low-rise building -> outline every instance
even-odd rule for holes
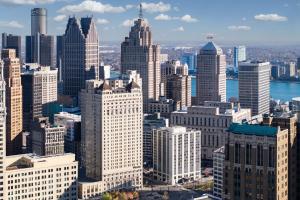
[[[158,113],[158,112],[164,117],[169,118],[172,112],[179,110],[180,110],[180,102],[177,102],[172,99],[167,99],[166,97],[162,96],[159,99],[159,101],[150,101],[148,104],[148,113],[152,114],[154,113]]]

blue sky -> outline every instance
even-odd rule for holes
[[[215,41],[226,44],[278,44],[300,44],[300,0],[178,0],[146,1],[142,1],[144,8],[144,16],[149,22],[152,28],[154,40],[163,41],[205,41],[206,35],[214,35]],[[68,16],[72,15],[81,16],[93,15],[97,23],[101,41],[121,41],[128,34],[129,26],[134,18],[138,17],[138,5],[140,1],[126,0],[13,0],[0,0],[0,32],[6,32],[15,34],[26,35],[30,34],[30,10],[34,7],[44,7],[48,9],[48,32],[53,35],[62,34],[65,28]]]

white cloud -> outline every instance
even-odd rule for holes
[[[23,28],[24,26],[18,22],[13,20],[14,21],[0,21],[0,27],[11,28]]]
[[[179,32],[184,32],[184,28],[185,27],[181,26],[175,29],[174,30],[174,31]]]
[[[53,18],[55,22],[56,21],[59,22],[63,21],[68,17],[65,15],[59,15]]]
[[[135,23],[133,22],[137,19],[128,19],[122,22],[124,23],[120,24],[124,27],[130,27]]]
[[[251,30],[251,27],[249,26],[241,26],[231,25],[233,26],[228,26],[228,29],[234,31],[247,31]]]
[[[280,16],[280,15],[273,13],[275,14],[260,14],[253,17],[257,20],[264,21],[269,21],[280,22],[287,21],[288,19],[288,18],[284,16]]]
[[[154,18],[155,20],[164,21],[168,21],[174,19],[174,18],[168,15],[164,14],[160,14]]]
[[[109,4],[103,4],[103,3],[91,0],[85,0],[79,4],[69,5],[63,7],[57,12],[62,13],[75,13],[86,12],[105,13],[119,13],[124,12],[127,10],[123,7],[119,6],[115,7]]]
[[[57,0],[0,0],[0,4],[3,4],[1,3],[8,5],[30,5],[43,4],[52,3],[56,1]]]
[[[133,8],[135,6],[130,4],[128,5],[127,5],[124,7],[128,10]]]
[[[186,14],[188,15],[185,15],[181,17],[181,21],[187,22],[188,23],[197,22],[198,20],[197,19],[192,17],[193,16]]]
[[[99,19],[101,18],[97,19],[96,23],[99,24],[103,24],[101,25],[106,24],[107,24],[110,22],[106,19]]]
[[[170,4],[166,4],[160,1],[161,2],[155,3],[149,3],[143,2],[142,5],[143,10],[147,11],[145,12],[154,13],[159,12],[161,13],[166,12],[170,10],[171,10],[171,6]]]

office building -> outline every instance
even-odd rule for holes
[[[261,62],[244,62],[239,64],[239,101],[242,108],[250,108],[253,116],[263,114],[269,114],[270,104],[270,62],[259,63]]]
[[[212,160],[213,156],[213,152],[217,149],[221,147],[225,144],[226,131],[232,122],[236,122],[249,121],[251,118],[251,113],[250,109],[240,109],[239,105],[235,105],[232,103],[221,103],[215,102],[213,107],[211,102],[209,102],[203,106],[196,106],[188,107],[187,110],[180,111],[176,111],[171,114],[170,122],[171,126],[177,125],[201,131],[201,143],[202,159],[207,160]],[[221,109],[225,107],[228,107],[228,109]]]
[[[63,37],[62,35],[58,35],[57,37],[56,35],[56,68],[60,69],[58,70],[60,71],[62,65],[62,61],[63,47]],[[59,77],[60,79],[60,76]]]
[[[186,64],[187,64],[188,68],[188,70],[191,70],[192,71],[196,69],[197,61],[197,53],[185,53],[181,56],[180,61],[183,65]]]
[[[4,79],[6,83],[6,107],[7,111],[6,122],[6,151],[7,155],[9,155],[21,153],[22,145],[22,130],[23,126],[22,113],[22,94],[21,75],[20,70],[21,72],[20,61],[16,56],[16,51],[13,49],[2,49],[2,58],[4,62],[4,69],[3,67],[4,75]]]
[[[288,200],[288,129],[281,130],[280,127],[273,127],[258,125],[240,124],[234,123],[229,126],[228,135],[225,146],[225,153],[223,189],[223,195],[222,199],[228,200],[235,199],[267,199]]]
[[[234,47],[233,62],[235,69],[238,69],[239,63],[240,62],[246,61],[246,47],[244,46],[236,46],[238,47]]]
[[[99,39],[97,31],[96,25],[93,18],[89,17],[82,18],[79,20],[74,17],[70,17],[68,21],[67,27],[64,35],[63,36],[63,43],[62,66],[62,71],[63,91],[64,95],[76,97],[78,96],[78,92],[85,87],[85,81],[92,79],[99,79]]]
[[[199,131],[188,130],[184,127],[168,127],[166,128],[161,128],[153,130],[153,175],[154,179],[160,181],[173,185],[187,181],[192,181],[197,180],[201,178],[201,132]]]
[[[170,76],[174,74],[183,75],[188,75],[188,66],[186,64],[182,64],[180,61],[176,60],[171,60],[173,61],[168,61],[162,64],[161,65],[161,83],[162,81],[165,85],[166,84],[168,76]]]
[[[46,35],[47,33],[47,10],[44,8],[33,8],[31,11],[31,35],[34,36],[39,33],[39,34],[43,34]]]
[[[43,113],[47,114],[50,108],[50,104],[57,101],[57,75],[58,69],[52,69],[49,67],[39,67],[35,68],[28,65],[22,69],[22,73],[21,78],[22,78],[23,94],[23,121],[24,119],[23,128],[24,130],[29,131],[30,129],[30,125],[35,118],[41,117]]]
[[[103,79],[109,79],[110,77],[111,69],[111,65],[104,65],[104,63],[101,63],[100,67],[99,68],[99,79],[105,80]]]
[[[16,57],[20,59],[20,61],[22,60],[21,51],[22,53],[21,42],[21,36],[15,35],[4,33],[2,33],[2,49],[15,49],[16,53]]]
[[[222,49],[212,42],[208,42],[205,46],[201,48],[197,58],[197,73],[196,77],[197,89],[196,95],[197,95],[199,105],[203,105],[205,101],[217,101],[226,102],[226,59],[223,53]]]
[[[12,199],[33,200],[46,199],[69,200],[73,200],[77,199],[77,194],[78,164],[74,154],[67,154],[48,157],[50,156],[39,156],[32,154],[20,154],[22,155],[8,156],[6,159],[6,169],[4,179],[6,180],[4,185],[5,189],[4,199],[8,200]]]
[[[282,114],[273,116],[265,115],[264,114],[263,123],[264,125],[276,127],[280,127],[281,131],[282,130],[288,129],[288,188],[289,200],[294,200],[298,199],[297,197],[297,193],[298,183],[296,177],[298,176],[297,155],[297,139],[297,135],[299,132],[299,130],[297,130],[297,119],[298,121],[297,115],[296,115],[289,113],[284,113]]]
[[[169,55],[167,54],[160,54],[160,59],[159,59],[161,64],[167,62],[169,59]]]
[[[158,101],[152,101],[148,103],[148,112],[149,114],[160,113],[161,116],[163,117],[170,118],[171,113],[174,111],[176,111],[181,109],[181,102],[177,102],[172,99],[168,99],[164,96],[161,96]]]
[[[140,74],[143,83],[142,87],[144,104],[144,112],[146,112],[148,101],[158,100],[160,95],[160,85],[161,81],[160,74],[160,45],[153,45],[152,40],[152,33],[148,24],[146,20],[144,20],[142,12],[142,5],[140,5],[140,14],[139,18],[135,21],[133,26],[132,26],[128,37],[125,37],[125,41],[121,45],[121,72],[124,73],[128,70],[136,70]]]
[[[294,62],[288,62],[290,63],[286,63],[285,66],[286,70],[286,74],[285,74],[287,78],[295,77],[296,75],[297,70],[296,67],[296,63]]]
[[[225,156],[225,147],[223,146],[213,152],[213,193],[214,199],[218,200],[222,200],[223,186],[223,175]]]
[[[6,90],[4,76],[3,63],[0,58],[0,128],[1,126],[0,131],[0,199],[3,199],[4,193],[3,195],[4,187],[4,183],[5,179],[3,178],[4,176],[5,167],[4,163],[6,154],[6,110],[6,95],[5,88]]]
[[[162,117],[161,117],[160,113],[157,113],[153,114],[146,114],[144,115],[143,128],[143,162],[146,163],[146,167],[152,168],[153,166],[153,131],[154,129],[158,129],[162,127],[169,127],[169,119]]]
[[[59,113],[54,115],[54,124],[62,126],[64,126],[66,130],[64,137],[64,151],[67,153],[74,153],[76,161],[82,162],[81,161],[81,116],[65,112],[61,112]]]
[[[125,86],[113,87],[106,81],[91,80],[86,82],[86,88],[81,91],[80,96],[81,101],[82,133],[82,141],[83,163],[86,177],[95,180],[94,184],[98,185],[100,180],[102,187],[98,189],[99,193],[110,190],[142,188],[143,182],[142,178],[143,168],[143,115],[142,92],[140,87],[134,80]],[[80,191],[88,197],[89,191]],[[83,189],[88,187],[81,186]]]
[[[181,109],[187,107],[191,106],[191,77],[187,75],[182,75],[174,74],[170,76],[168,76],[166,86],[166,96],[168,99],[172,99],[176,102],[180,102],[180,105]]]
[[[297,60],[297,69],[300,70],[300,57],[298,57]]]
[[[45,117],[40,118],[34,120],[32,127],[32,137],[31,135],[32,141],[32,149],[33,153],[42,156],[52,156],[57,155],[64,154],[64,144],[65,126],[61,125],[53,125],[49,123],[49,119]]]

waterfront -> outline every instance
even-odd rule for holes
[[[289,101],[294,97],[299,97],[300,95],[300,82],[277,81],[271,81],[270,88],[271,98],[275,99],[279,99],[283,101]],[[238,80],[227,80],[227,99],[231,97],[238,97]],[[196,80],[194,77],[192,80],[192,96],[195,96],[196,92]]]

